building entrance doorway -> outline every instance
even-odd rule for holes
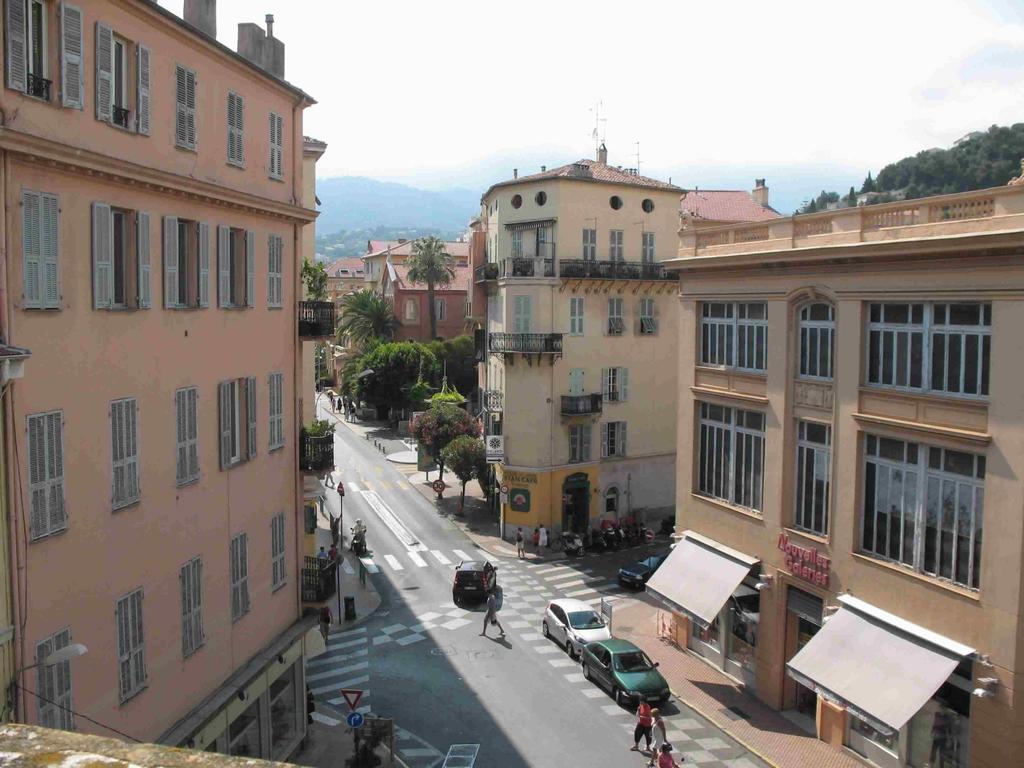
[[[794,587],[788,587],[787,598],[785,660],[789,661],[801,650],[820,629],[823,623],[823,602],[821,598]],[[815,730],[817,695],[814,691],[786,676],[784,681],[783,698],[783,710],[788,710],[793,716],[789,719],[810,730]]]
[[[582,534],[586,533],[589,527],[589,508],[590,486],[588,476],[584,473],[576,473],[567,477],[564,482],[562,491],[563,509],[562,530]]]

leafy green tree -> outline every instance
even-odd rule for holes
[[[344,295],[341,300],[341,319],[338,326],[338,339],[347,337],[358,347],[362,347],[373,339],[391,342],[400,323],[394,313],[391,300],[367,288]]]
[[[451,470],[461,482],[460,509],[464,507],[466,484],[477,475],[477,468],[485,453],[483,441],[476,437],[468,435],[462,435],[455,438],[442,450],[441,454],[443,461]]]
[[[428,347],[437,358],[442,375],[446,375],[451,386],[463,393],[470,393],[474,391],[478,383],[478,374],[474,342],[473,338],[468,335],[462,335],[452,339],[442,340],[436,340],[428,343]]]
[[[326,301],[328,298],[327,285],[327,275],[324,265],[320,262],[312,263],[307,260],[303,264],[301,271],[301,277],[305,286],[308,299],[316,301]]]
[[[406,262],[409,280],[414,284],[423,284],[427,286],[430,327],[430,339],[437,339],[437,324],[435,300],[435,288],[449,286],[455,275],[455,258],[447,253],[444,242],[435,236],[430,236],[415,241],[412,246],[412,253]]]
[[[411,426],[412,435],[419,442],[426,446],[433,458],[438,462],[440,475],[442,479],[445,465],[444,450],[455,438],[465,435],[476,438],[480,436],[480,424],[464,410],[451,404],[440,404],[432,407],[414,420]]]
[[[354,377],[356,396],[370,403],[379,410],[405,407],[408,403],[408,394],[412,386],[419,380],[421,372],[425,378],[435,376],[437,362],[433,355],[424,345],[413,342],[392,342],[377,345],[369,352],[360,357]]]
[[[857,203],[857,194],[854,187],[852,185],[846,198],[846,202],[849,207],[856,207]]]
[[[493,488],[492,477],[492,465],[486,461],[486,450],[477,457],[475,468],[475,476],[479,483],[487,499],[490,500]]]
[[[874,180],[870,171],[869,171],[864,181],[860,190],[862,194],[876,191],[876,185]]]

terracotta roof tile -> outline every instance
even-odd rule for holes
[[[335,272],[339,269],[345,269],[349,270],[349,275],[343,275],[349,277],[362,276],[364,268],[363,262],[360,257],[341,257],[325,265],[325,270],[329,277],[343,277]]]
[[[455,275],[450,285],[443,289],[436,290],[461,291],[468,292],[472,279],[472,269],[468,266],[456,266]],[[409,291],[427,290],[426,285],[411,284],[408,279],[408,267],[404,264],[393,264],[389,265],[394,272],[396,285],[404,290]]]
[[[483,198],[487,197],[494,188],[547,179],[563,178],[611,183],[670,191],[684,191],[679,187],[653,178],[642,176],[630,170],[584,158],[572,163],[539,173],[508,180],[494,184],[484,193]]]
[[[684,193],[680,206],[681,211],[689,213],[699,219],[726,222],[753,222],[781,218],[780,214],[769,206],[763,206],[754,201],[750,193],[742,190],[695,190]]]

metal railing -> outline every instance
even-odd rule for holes
[[[503,411],[503,392],[498,390],[483,390],[483,401],[484,411],[496,413]]]
[[[333,596],[336,591],[336,576],[337,562],[313,556],[305,556],[301,576],[301,589],[303,602],[322,602]]]
[[[554,259],[548,258],[513,257],[501,261],[501,278],[516,277],[555,277]]]
[[[582,395],[561,395],[561,415],[585,415],[598,414],[602,413],[603,407],[603,399],[601,393],[594,393]]]
[[[50,101],[50,93],[52,82],[49,80],[34,74],[28,73],[26,79],[26,94],[46,101]]]
[[[321,436],[311,436],[303,429],[300,434],[300,470],[310,472],[318,472],[334,469],[334,433]]]
[[[332,301],[299,301],[298,306],[298,333],[301,338],[314,338],[333,337],[335,330],[335,308]]]
[[[506,333],[500,332],[489,334],[489,351],[496,353],[516,353],[539,354],[545,353],[562,354],[563,334],[557,333]]]
[[[475,268],[474,273],[474,281],[478,283],[497,279],[499,275],[499,266],[497,262],[488,262]]]
[[[112,115],[113,123],[123,128],[129,128],[129,117],[130,113],[127,108],[120,107],[115,105],[112,109]]]
[[[654,262],[603,261],[584,259],[573,259],[559,261],[559,277],[566,278],[614,279],[637,280],[675,280],[662,264]]]

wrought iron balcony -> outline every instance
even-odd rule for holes
[[[335,594],[336,588],[336,574],[337,562],[313,556],[305,556],[301,575],[302,581],[302,602],[313,603],[323,602]]]
[[[557,333],[507,333],[499,332],[489,334],[489,351],[493,353],[555,354],[561,354],[563,345],[563,334]]]
[[[603,407],[603,399],[601,393],[593,393],[582,395],[561,395],[561,414],[566,416],[587,415],[596,415],[602,413]]]
[[[34,74],[28,73],[26,80],[26,94],[46,101],[50,100],[51,81]]]
[[[536,277],[555,277],[554,260],[549,258],[514,257],[500,261],[501,270],[499,275],[503,278]]]
[[[493,413],[500,413],[503,409],[503,392],[499,390],[484,390],[483,395],[483,403],[485,411]]]
[[[499,266],[497,262],[488,262],[475,268],[474,273],[474,282],[479,283],[497,279],[499,275]]]
[[[112,119],[114,124],[126,129],[129,127],[129,117],[130,113],[127,108],[120,107],[115,105],[112,109]]]
[[[333,433],[322,436],[312,436],[302,429],[300,436],[300,470],[307,472],[322,472],[334,469],[334,437]]]
[[[298,306],[298,333],[300,338],[324,338],[333,337],[335,332],[335,308],[333,302],[327,301],[299,301]]]
[[[668,273],[663,264],[652,262],[603,261],[584,259],[568,259],[559,261],[559,275],[563,278],[607,279],[636,280],[676,280],[674,276]]]

